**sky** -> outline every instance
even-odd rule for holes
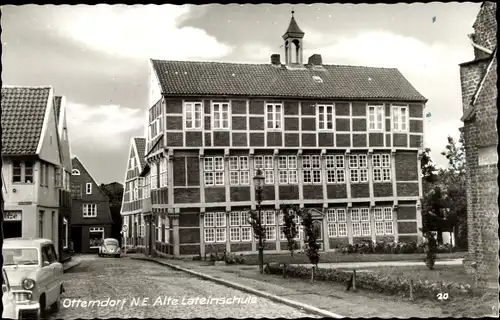
[[[79,157],[99,183],[123,182],[131,137],[143,136],[148,102],[148,62],[150,58],[172,60],[216,61],[250,63],[270,63],[270,54],[277,53],[284,54],[282,35],[287,29],[293,8],[296,20],[304,33],[304,62],[311,54],[322,54],[324,64],[357,65],[379,67],[398,68],[417,90],[429,99],[425,111],[431,115],[425,121],[424,146],[431,148],[434,162],[441,166],[447,166],[446,159],[440,155],[446,144],[448,134],[458,139],[462,113],[459,64],[473,59],[473,50],[467,35],[473,32],[472,27],[481,3],[436,3],[426,4],[314,4],[308,5],[272,4],[222,5],[94,5],[43,5],[3,6],[1,19],[2,35],[2,80],[5,85],[52,86],[56,95],[65,95],[68,111],[68,128],[72,154]]]

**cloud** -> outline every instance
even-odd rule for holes
[[[70,142],[73,146],[80,145],[94,146],[95,149],[117,150],[128,145],[130,139],[124,139],[124,137],[142,128],[144,124],[144,116],[142,110],[121,107],[117,105],[110,105],[90,106],[67,101],[67,112],[68,130]]]
[[[192,6],[160,5],[111,6],[101,4],[93,6],[77,6],[73,14],[68,14],[58,19],[58,23],[64,27],[59,29],[60,35],[83,44],[97,51],[104,51],[111,55],[137,59],[155,58],[176,60],[185,59],[211,59],[227,55],[232,51],[232,47],[218,41],[215,37],[211,36],[201,29],[190,27],[179,27],[180,24],[188,18],[191,12]]]

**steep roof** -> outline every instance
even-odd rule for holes
[[[136,147],[138,155],[137,155],[139,159],[141,168],[141,170],[145,167],[146,163],[145,158],[146,140],[145,138],[135,137],[134,140]]]
[[[1,102],[1,112],[2,144],[1,151],[3,155],[35,155],[39,144],[46,115],[48,115],[47,110],[52,88],[48,87],[2,87],[1,92],[2,97]]]
[[[343,65],[325,65],[321,68],[308,66],[298,69],[290,69],[285,66],[277,67],[270,64],[247,64],[208,62],[180,61],[152,60],[152,64],[160,83],[163,94],[174,96],[195,95],[275,97],[301,98],[342,99],[383,100],[428,101],[425,97],[420,94],[397,69],[389,68],[379,68]],[[316,77],[322,78],[320,82]]]

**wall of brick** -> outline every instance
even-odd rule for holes
[[[497,32],[496,9],[497,6],[495,2],[484,2],[482,6],[475,22],[473,26],[474,30],[474,34],[473,38],[475,43],[492,50],[496,47],[497,43],[497,38],[496,30]],[[484,53],[475,52],[476,54],[476,58],[484,58]]]
[[[399,181],[418,181],[418,161],[416,152],[397,152],[395,156],[396,180]]]

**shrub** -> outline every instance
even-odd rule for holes
[[[428,268],[432,270],[434,267],[435,262],[436,258],[437,244],[435,237],[435,233],[431,231],[424,231],[423,235],[426,241],[425,252],[426,256],[424,260]]]

